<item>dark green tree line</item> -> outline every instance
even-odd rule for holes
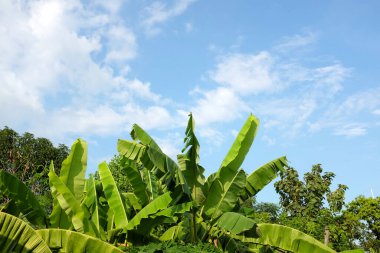
[[[48,176],[48,167],[51,161],[53,162],[59,172],[63,160],[69,155],[69,148],[62,144],[55,148],[51,141],[45,138],[40,138],[36,137],[32,134],[27,132],[21,135],[12,129],[7,127],[2,128],[4,129],[0,129],[0,169],[8,172],[14,175],[30,187],[33,192],[37,195],[39,200],[46,209],[50,208],[52,200],[50,193],[50,190]],[[1,199],[3,204],[6,202],[6,199]]]

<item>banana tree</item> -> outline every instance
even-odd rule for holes
[[[199,153],[200,147],[194,131],[195,123],[192,115],[190,113],[184,140],[185,146],[181,154],[177,155],[178,164],[165,155],[150,136],[135,124],[131,134],[133,141],[119,140],[118,147],[120,155],[130,162],[139,165],[140,173],[144,170],[152,172],[161,184],[163,191],[171,191],[173,195],[178,201],[173,204],[190,206],[189,211],[180,212],[173,226],[165,225],[166,231],[160,236],[160,240],[180,240],[192,242],[203,241],[208,241],[221,236],[236,240],[229,235],[243,235],[258,236],[257,226],[254,221],[239,212],[241,202],[253,196],[272,180],[283,170],[287,163],[285,156],[270,162],[248,175],[240,168],[254,140],[259,122],[254,116],[250,114],[217,172],[205,179],[204,174],[205,169],[199,164]],[[131,173],[133,169],[126,166],[125,169]],[[139,195],[142,202],[143,195]]]

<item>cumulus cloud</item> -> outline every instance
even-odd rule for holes
[[[249,113],[249,108],[245,102],[241,100],[241,98],[232,90],[225,87],[219,87],[216,89],[205,91],[198,90],[197,94],[201,97],[196,101],[196,105],[190,109],[195,114],[198,125],[208,125],[213,123],[222,122],[227,122],[232,121],[242,116],[242,112]]]
[[[245,95],[254,94],[265,91],[274,91],[281,88],[281,84],[276,73],[273,69],[274,60],[268,52],[261,52],[258,54],[233,54],[222,57],[220,62],[216,65],[216,70],[211,72],[210,76],[212,80],[222,85],[227,87],[237,93]]]
[[[116,61],[117,62],[123,62],[127,60],[133,59],[136,55],[137,49],[137,45],[136,38],[133,32],[129,29],[125,27],[119,25],[117,26],[113,26],[108,29],[107,34],[107,53],[105,59],[108,62]]]
[[[3,87],[0,89],[1,113],[0,125],[23,126],[27,130],[55,139],[62,139],[71,134],[104,135],[116,134],[127,128],[136,121],[148,129],[164,127],[172,122],[170,111],[160,105],[166,101],[158,94],[151,91],[150,83],[134,78],[128,79],[128,71],[116,71],[114,64],[126,63],[137,56],[137,39],[132,29],[122,23],[118,11],[121,6],[120,2],[114,5],[95,3],[85,5],[78,1],[53,0],[49,1],[17,2],[7,1],[1,2],[0,15],[0,52],[2,56],[0,63],[0,81]],[[102,5],[103,10],[93,7]]]

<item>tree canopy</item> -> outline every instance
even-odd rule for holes
[[[49,139],[36,137],[32,134],[27,132],[21,135],[14,130],[8,127],[4,127],[3,129],[0,129],[0,169],[8,172],[14,175],[23,182],[30,187],[33,192],[37,195],[39,200],[47,210],[50,208],[52,199],[51,200],[48,176],[48,166],[52,160],[59,173],[62,162],[69,154],[69,148],[63,144],[59,144],[56,148]],[[1,201],[4,203],[4,199]]]

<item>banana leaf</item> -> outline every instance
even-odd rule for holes
[[[141,205],[145,205],[149,202],[148,195],[146,191],[147,185],[144,181],[140,172],[133,161],[125,163],[125,164],[122,169],[123,169],[133,190],[134,195],[137,197]]]
[[[244,189],[246,182],[246,178],[245,171],[241,170],[234,172],[224,167],[220,174],[220,178],[224,180],[222,182],[217,177],[212,184],[203,207],[203,212],[212,219],[216,219],[225,212],[232,211],[236,204],[241,193],[242,189]]]
[[[159,186],[158,181],[155,175],[150,171],[145,168],[142,171],[143,178],[146,183],[146,190],[148,194],[149,198],[150,202],[159,196]]]
[[[280,171],[285,171],[284,167],[287,166],[287,161],[285,156],[283,156],[267,163],[264,165],[260,167],[250,174],[247,178],[246,185],[245,189],[247,193],[247,197],[253,197],[268,184],[274,179],[275,179]]]
[[[153,165],[150,160],[147,151],[148,147],[142,144],[138,143],[134,141],[122,140],[118,139],[117,149],[119,153],[119,154],[137,163],[143,165],[149,169],[150,169],[154,166]]]
[[[122,194],[124,198],[125,199],[127,200],[136,212],[137,212],[142,209],[142,206],[135,194],[131,192],[123,192]]]
[[[10,198],[12,202],[9,204],[8,209],[14,214],[21,212],[26,219],[30,222],[35,225],[47,225],[47,218],[46,213],[43,207],[39,203],[36,197],[32,191],[22,182],[19,179],[3,170],[0,170],[0,193]],[[12,212],[15,211],[15,213]]]
[[[38,233],[31,227],[27,223],[16,217],[6,213],[0,212],[0,252],[8,253],[9,252],[26,252],[43,253],[47,253],[51,252],[48,246]]]
[[[70,155],[63,161],[60,173],[60,179],[68,188],[73,194],[77,200],[80,200],[83,196],[84,189],[85,185],[85,179],[87,164],[87,143],[83,140],[79,139],[74,142],[71,148]]]
[[[184,213],[190,211],[191,205],[192,207],[192,202],[186,202],[184,203],[183,203],[176,205],[170,207],[153,215],[153,217],[157,217],[161,216],[172,217],[176,214]]]
[[[132,128],[133,128],[130,134],[131,134],[132,139],[136,141],[139,140],[142,144],[150,147],[158,151],[162,152],[162,151],[158,145],[149,134],[142,129],[139,125],[135,124],[134,124]]]
[[[162,234],[159,239],[161,241],[173,241],[182,239],[182,237],[184,237],[187,231],[186,230],[182,225],[176,225],[171,227]]]
[[[99,164],[99,174],[103,187],[104,194],[106,198],[110,208],[114,215],[114,222],[117,228],[122,228],[128,225],[128,220],[122,198],[117,188],[116,184],[112,175],[108,167],[106,162],[102,162],[104,163]]]
[[[44,240],[53,252],[63,252],[61,253],[70,252],[80,253],[91,252],[118,253],[122,253],[123,251],[108,243],[100,240],[96,238],[73,231],[57,229],[43,229],[41,230],[37,230],[37,232]]]
[[[146,206],[133,217],[125,228],[127,230],[132,230],[132,229],[140,224],[141,219],[146,218],[147,218],[151,215],[156,213],[161,210],[166,209],[172,200],[171,195],[170,197],[170,192],[168,192],[158,197]]]
[[[83,232],[89,232],[90,229],[87,217],[85,217],[85,213],[79,201],[76,200],[75,197],[69,189],[61,180],[56,174],[53,169],[53,166],[48,174],[51,187],[51,192],[53,196],[58,202],[61,208],[66,214],[69,218],[73,227],[74,227],[76,231]]]
[[[63,161],[60,174],[60,179],[63,185],[64,183],[74,196],[77,201],[81,201],[83,195],[85,183],[85,177],[87,165],[87,143],[81,139],[77,139],[73,144],[69,156]],[[61,208],[56,199],[53,199],[53,209],[50,218],[51,228],[69,228],[71,223],[65,213]]]
[[[89,211],[91,215],[91,220],[95,226],[98,231],[100,230],[99,219],[99,210],[97,197],[96,192],[96,188],[94,176],[90,174],[89,178],[86,182],[86,193],[85,198],[82,204],[86,206],[86,207]]]
[[[362,249],[355,249],[353,250],[348,250],[342,251],[339,253],[364,253],[366,252]]]
[[[236,137],[234,142],[226,156],[223,161],[218,171],[218,175],[223,168],[228,168],[233,171],[237,171],[241,166],[246,156],[249,151],[255,137],[259,123],[259,121],[256,117],[251,114]]]
[[[223,229],[228,232],[236,235],[245,232],[249,231],[251,236],[253,236],[253,235],[258,238],[259,234],[257,231],[257,226],[253,219],[248,218],[241,214],[233,212],[226,212],[217,220],[216,224],[218,227]]]
[[[251,243],[263,245],[269,245],[273,247],[292,252],[297,253],[335,253],[335,251],[330,248],[314,238],[298,230],[288,227],[280,225],[274,224],[268,224],[264,223],[262,224],[258,224],[259,230],[262,235],[258,238],[249,238],[242,236],[237,236],[235,237],[241,240],[241,241]]]

